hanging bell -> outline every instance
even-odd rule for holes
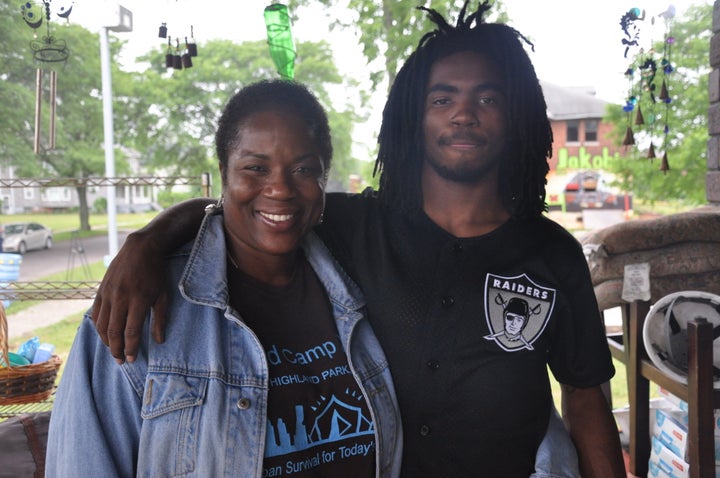
[[[171,38],[168,38],[167,52],[166,55],[165,60],[165,64],[166,68],[172,68],[174,63],[172,48],[171,43]]]
[[[663,155],[660,167],[660,171],[662,171],[665,175],[670,169],[668,160],[666,151]]]
[[[182,69],[183,65],[182,58],[179,52],[180,52],[179,40],[180,39],[176,38],[176,42],[175,53],[173,56],[173,68],[176,69]]]
[[[182,56],[182,66],[185,68],[190,68],[193,66],[192,61],[191,55],[188,53],[184,53]]]
[[[186,41],[186,48],[189,55],[189,56],[194,57],[198,56],[197,49],[197,44],[193,42],[188,43],[187,38]]]
[[[160,25],[159,30],[158,37],[161,38],[167,38],[167,33],[168,29],[167,28],[166,23],[161,23],[161,27]]]
[[[626,130],[625,136],[622,145],[624,146],[633,145],[635,144],[633,132],[630,126],[628,126]]]
[[[637,125],[644,125],[645,123],[643,114],[640,105],[638,105],[636,116],[634,124]]]
[[[652,160],[656,158],[655,147],[654,149],[654,144],[651,142],[650,146],[648,151],[647,158]]]
[[[663,80],[659,97],[659,99],[665,102],[669,99],[668,88],[667,90],[666,82],[667,81]]]
[[[194,57],[197,56],[197,44],[195,43],[193,26],[191,24],[190,28],[191,36],[190,34],[191,40],[190,44],[188,41],[186,36],[186,39],[185,37],[186,46],[187,50],[190,55]]]

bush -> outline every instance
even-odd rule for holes
[[[107,211],[107,198],[101,197],[94,200],[93,205],[93,211],[97,213],[106,213]]]

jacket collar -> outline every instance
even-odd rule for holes
[[[223,309],[227,307],[228,299],[226,248],[222,214],[214,214],[205,216],[192,248],[179,283],[179,288],[183,297],[192,302]],[[333,305],[352,310],[358,310],[366,304],[359,288],[340,267],[324,244],[314,232],[310,232],[304,241],[302,246],[308,261],[324,286]]]

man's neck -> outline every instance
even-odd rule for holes
[[[469,184],[450,181],[433,174],[423,174],[422,180],[423,200],[423,210],[435,224],[456,237],[474,237],[486,234],[501,226],[510,218],[510,214],[503,205],[497,187],[497,179],[493,178]]]

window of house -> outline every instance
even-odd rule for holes
[[[584,125],[585,127],[585,142],[598,142],[598,132],[599,120],[586,120]]]
[[[68,201],[71,199],[70,189],[65,187],[50,187],[43,190],[41,194],[41,198],[45,201],[57,202]]]
[[[26,200],[33,200],[35,196],[34,192],[36,192],[34,188],[27,187],[23,189],[23,198]]]
[[[566,139],[567,142],[579,142],[579,120],[568,120],[566,124],[567,124],[567,128]]]

